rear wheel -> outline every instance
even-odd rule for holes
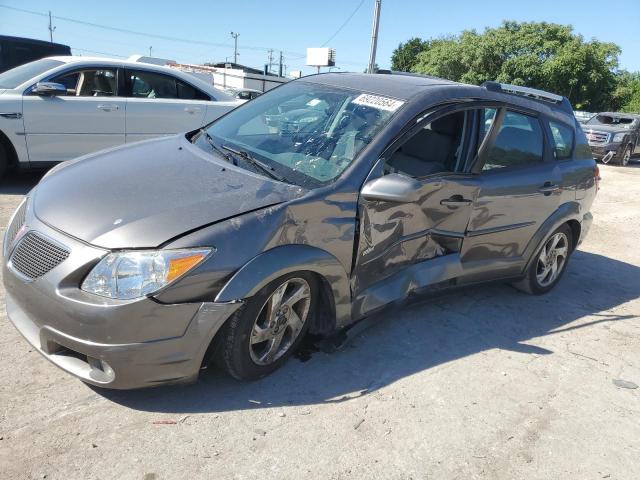
[[[629,164],[632,154],[632,146],[628,145],[625,149],[621,157],[620,156],[619,165],[622,166],[626,166]]]
[[[527,293],[536,295],[543,294],[549,291],[558,283],[564,272],[573,246],[572,231],[568,225],[564,224],[559,228],[544,242],[535,255],[528,269],[524,278],[518,282],[514,283],[515,287]]]
[[[307,331],[316,305],[318,287],[316,276],[307,272],[297,272],[282,277],[272,282],[248,300],[246,305],[239,310],[229,319],[221,333],[223,337],[218,354],[218,363],[232,376],[240,380],[251,380],[263,377],[280,367],[295,350]]]

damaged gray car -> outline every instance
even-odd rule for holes
[[[121,389],[194,381],[202,367],[212,361],[240,380],[260,378],[282,365],[307,333],[326,334],[341,330],[387,305],[416,294],[494,280],[509,281],[528,293],[543,294],[558,284],[573,251],[587,233],[592,220],[589,210],[597,190],[598,172],[585,137],[566,98],[541,91],[490,82],[478,87],[413,75],[333,73],[295,80],[255,99],[198,131],[111,149],[56,166],[28,195],[11,218],[4,240],[4,278],[8,316],[19,331],[43,355],[59,367],[93,385]]]

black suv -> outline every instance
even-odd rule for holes
[[[595,158],[605,163],[612,161],[616,164],[626,166],[634,154],[640,153],[640,115],[608,112],[603,112],[594,116],[583,125],[586,135]]]

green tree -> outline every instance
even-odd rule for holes
[[[614,95],[615,106],[611,109],[627,112],[640,113],[640,72],[631,73],[624,71],[620,73],[618,80],[618,85]]]
[[[488,80],[494,80],[548,90],[567,96],[576,109],[599,111],[609,108],[616,100],[618,57],[621,49],[616,45],[595,40],[585,41],[581,36],[574,33],[571,26],[548,23],[505,21],[499,28],[486,28],[481,34],[474,30],[463,31],[460,35],[426,41],[427,45],[417,56],[411,71],[438,76],[467,83],[478,84]]]
[[[404,43],[400,43],[398,47],[394,51],[391,58],[391,69],[397,71],[410,72],[414,66],[417,60],[417,55],[428,48],[429,42],[424,41],[419,38],[415,37]]]

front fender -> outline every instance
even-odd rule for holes
[[[335,257],[324,250],[306,245],[282,245],[269,250],[258,255],[241,267],[224,286],[216,297],[215,302],[231,302],[241,300],[254,295],[266,285],[277,278],[292,272],[301,271],[310,271],[319,274],[330,287],[332,294],[333,305],[325,306],[334,309],[335,319],[335,328],[341,328],[350,323],[351,295],[348,273]]]

